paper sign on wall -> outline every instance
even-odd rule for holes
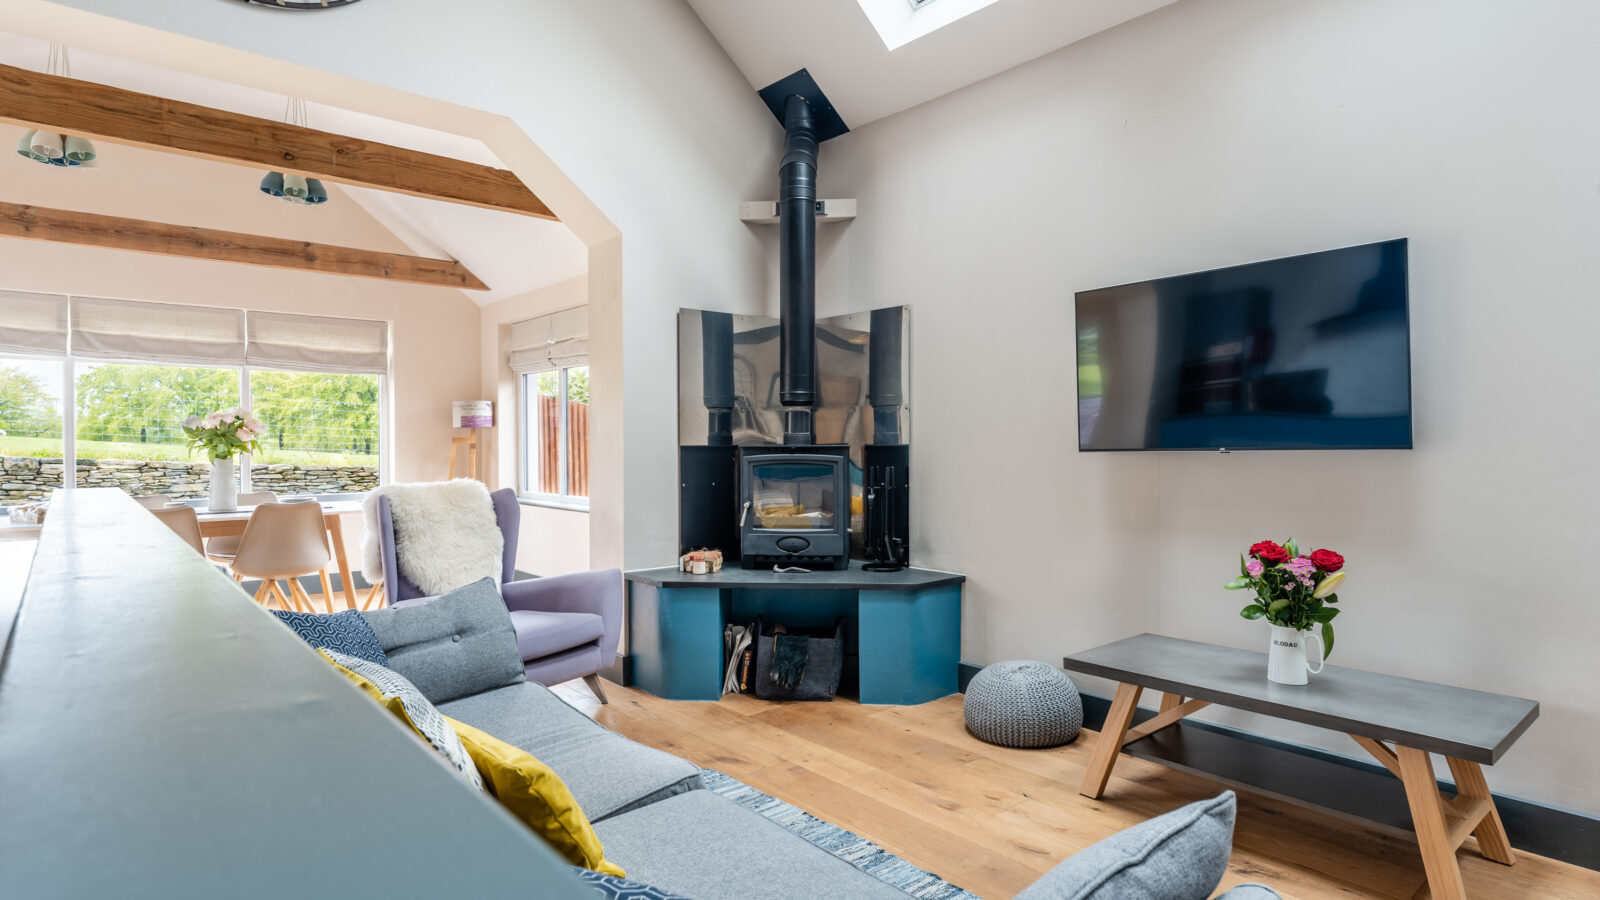
[[[479,401],[453,401],[452,406],[452,422],[454,428],[486,428],[494,426],[493,401],[483,400]]]

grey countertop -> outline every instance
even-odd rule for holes
[[[770,568],[745,570],[736,563],[725,564],[721,571],[704,575],[686,574],[674,566],[625,572],[627,580],[660,588],[683,588],[692,587],[733,588],[853,590],[911,591],[965,582],[966,575],[919,568],[909,568],[887,573],[863,571],[859,560],[851,560],[847,570],[836,571],[822,570],[800,573],[779,573]]]
[[[1065,657],[1063,668],[1271,716],[1379,739],[1475,762],[1491,764],[1538,718],[1539,705],[1536,701],[1330,665],[1303,686],[1276,684],[1266,679],[1266,654],[1150,634],[1142,634]]]
[[[478,896],[593,897],[557,855],[482,794],[465,785],[436,755],[158,520],[114,488],[57,491],[41,536],[10,643],[0,661],[0,846],[6,896],[156,898],[200,897],[279,898],[304,894],[399,898]]]

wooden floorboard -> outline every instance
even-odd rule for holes
[[[1124,828],[1218,791],[1208,781],[1125,755],[1117,764],[1102,800],[1091,800],[1076,793],[1098,735],[1089,731],[1064,748],[1030,751],[990,746],[966,734],[959,695],[912,707],[866,706],[844,699],[822,704],[772,703],[734,694],[717,703],[666,701],[636,689],[606,684],[610,705],[601,706],[580,682],[556,687],[562,698],[621,734],[721,771],[873,841],[904,858],[985,898],[1009,898],[1064,858]],[[1241,882],[1267,882],[1287,898],[1411,898],[1425,882],[1414,843],[1267,798],[1241,794],[1234,852],[1220,891]],[[1600,873],[1523,852],[1511,868],[1478,857],[1474,838],[1458,854],[1468,893],[1471,898],[1589,900],[1600,896]]]

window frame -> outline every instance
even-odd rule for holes
[[[580,512],[590,512],[590,497],[569,494],[571,435],[569,424],[568,374],[571,369],[588,367],[586,362],[550,370],[557,374],[557,397],[564,401],[558,404],[557,472],[560,490],[556,494],[533,489],[536,483],[534,468],[537,462],[533,434],[538,425],[537,413],[533,406],[537,392],[529,389],[530,380],[537,378],[545,372],[518,372],[517,391],[520,426],[517,430],[518,458],[518,500],[524,504]]]

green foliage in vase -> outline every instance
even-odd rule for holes
[[[1265,618],[1269,623],[1302,631],[1319,627],[1326,656],[1331,656],[1334,644],[1333,619],[1339,615],[1337,590],[1346,578],[1343,555],[1331,550],[1319,549],[1304,555],[1294,538],[1280,544],[1270,541],[1259,541],[1240,557],[1240,575],[1223,586],[1229,590],[1253,590],[1256,598],[1239,611],[1242,618],[1254,620]]]

